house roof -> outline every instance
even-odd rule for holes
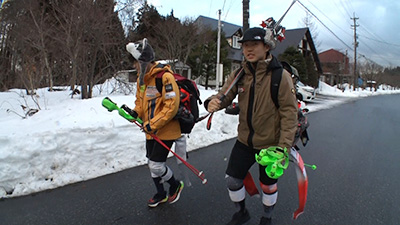
[[[309,28],[300,28],[296,29],[286,30],[285,35],[285,39],[281,42],[277,42],[277,45],[275,49],[271,51],[272,54],[276,56],[277,56],[283,53],[289,47],[295,47],[297,50],[297,47],[302,39],[305,35],[308,29]]]
[[[311,50],[318,72],[322,74],[322,70],[316,49],[313,42],[310,32],[308,28],[298,28],[296,29],[286,30],[285,34],[285,38],[282,42],[278,42],[276,48],[270,52],[274,55],[278,56],[284,52],[288,47],[292,46],[297,49],[303,39],[306,39],[309,44],[311,49],[305,49],[307,50]],[[240,37],[242,33],[242,27],[234,24],[223,21],[220,22],[223,24],[222,29],[225,34],[225,37],[229,38],[233,36],[236,32],[240,32]],[[195,21],[198,25],[210,28],[210,29],[214,30],[218,29],[218,20],[211,18],[203,16],[199,16]],[[231,48],[228,54],[228,58],[239,61],[243,60],[243,57],[240,49]]]
[[[321,62],[341,62],[345,59],[343,58],[347,58],[347,56],[339,51],[338,51],[334,49],[330,49],[323,52],[319,53],[319,58]]]
[[[242,31],[242,30],[241,26],[230,23],[223,21],[221,21],[222,27],[221,25],[221,30],[225,33],[225,37],[232,37],[239,29],[241,33]],[[211,18],[203,16],[199,16],[196,20],[195,23],[200,24],[205,27],[207,27],[211,29],[212,30],[217,30],[218,28],[218,20]]]

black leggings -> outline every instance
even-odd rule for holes
[[[154,140],[146,140],[146,157],[151,160],[155,162],[166,162],[169,152],[170,151],[156,141]],[[162,141],[164,144],[170,148],[171,148],[174,142],[174,140],[168,140],[166,141]]]

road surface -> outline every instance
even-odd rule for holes
[[[400,131],[400,95],[386,95],[355,100],[331,109],[308,114],[310,125],[309,131],[310,143],[300,151],[306,163],[318,165],[317,171],[308,170],[309,180],[309,193],[305,213],[294,222],[291,215],[297,207],[297,185],[293,166],[290,166],[278,183],[279,195],[274,217],[274,224],[329,225],[356,225],[400,224],[400,196],[398,192],[400,188],[400,151],[399,147]],[[141,166],[105,176],[28,196],[0,200],[0,224],[35,224],[39,225],[50,224],[58,225],[67,224],[106,224],[128,224],[149,225],[156,224],[187,225],[191,224],[198,225],[225,224],[236,210],[229,199],[224,180],[224,175],[227,162],[234,140],[230,140],[194,151],[189,153],[189,162],[197,168],[204,171],[209,184],[203,185],[195,175],[190,175],[192,186],[184,188],[180,200],[172,205],[164,204],[151,210],[147,207],[146,202],[156,192],[147,167]],[[262,213],[261,198],[249,197],[245,201],[252,217],[248,224],[257,224]],[[169,159],[168,164],[177,172],[176,159]],[[254,177],[258,176],[254,165],[252,171]]]

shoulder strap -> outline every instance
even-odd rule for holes
[[[160,94],[161,92],[162,94],[162,85],[163,87],[162,78],[163,74],[164,76],[165,71],[161,71],[161,72],[157,74],[156,79],[156,88]]]
[[[282,76],[283,68],[281,68],[283,67],[272,70],[271,83],[271,87],[270,89],[271,93],[271,97],[277,109],[278,107],[279,109],[279,105],[278,98],[279,88]]]

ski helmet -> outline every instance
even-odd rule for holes
[[[291,75],[293,82],[293,84],[297,84],[300,79],[297,69],[291,65],[287,62],[285,61],[281,61],[281,63],[284,69],[288,71]]]

